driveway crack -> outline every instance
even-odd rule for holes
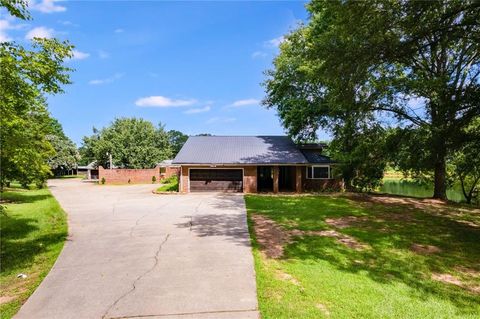
[[[138,282],[144,277],[153,271],[157,266],[159,262],[159,256],[161,252],[163,246],[167,241],[170,235],[171,234],[167,234],[165,238],[159,245],[154,257],[155,262],[154,262],[153,266],[146,271],[140,275],[133,281],[132,286],[129,290],[114,301],[108,308],[105,312],[102,317],[102,319],[107,318],[108,314],[119,302],[130,294],[134,291],[135,291],[137,282]]]

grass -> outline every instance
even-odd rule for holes
[[[1,193],[2,205],[6,206],[6,211],[0,215],[1,245],[0,300],[0,312],[2,318],[11,318],[33,292],[50,270],[62,249],[67,233],[66,215],[48,189],[32,190],[27,190],[16,188],[11,188]],[[16,277],[21,273],[28,275],[25,279]]]
[[[165,185],[163,185],[158,188],[157,187],[157,192],[178,192],[179,188],[179,182],[178,177],[174,175],[160,182]]]
[[[58,179],[73,179],[71,178],[85,179],[85,176],[83,175],[64,175],[62,176],[57,176],[53,178]]]
[[[262,318],[478,318],[480,303],[480,289],[480,211],[458,205],[439,208],[427,205],[416,205],[415,199],[407,203],[375,202],[346,196],[273,196],[247,195],[246,201],[253,246],[259,303]],[[267,257],[256,238],[252,216],[257,214],[264,216],[274,221],[285,231],[296,229],[306,231],[331,230],[350,236],[367,245],[368,249],[358,250],[352,249],[333,238],[316,235],[295,236],[290,243],[285,244],[283,257],[275,259]],[[325,219],[338,219],[347,216],[356,216],[356,221],[342,228],[332,226]],[[432,279],[432,274],[450,274],[462,282],[462,286]],[[436,253],[419,253],[412,250],[412,244],[430,245],[438,247],[441,251]]]

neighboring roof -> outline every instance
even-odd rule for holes
[[[191,136],[186,142],[173,161],[173,164],[308,164],[307,160],[289,137],[285,136]]]
[[[172,165],[173,160],[165,160],[161,161],[161,162],[156,165],[158,166],[167,166]]]
[[[310,149],[303,149],[301,151],[309,163],[318,164],[327,164],[336,163],[330,159],[330,157],[323,155],[320,154],[318,150]]]
[[[92,161],[92,162],[85,166],[77,166],[77,169],[96,169],[97,167],[97,163],[96,161]]]

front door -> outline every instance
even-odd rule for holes
[[[273,192],[273,170],[271,166],[258,166],[257,169],[257,188],[258,192]]]

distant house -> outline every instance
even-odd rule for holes
[[[86,179],[91,180],[98,180],[99,176],[98,166],[96,161],[94,161],[85,166],[77,166],[77,175],[81,175],[85,176]]]
[[[260,192],[293,192],[331,190],[337,190],[343,187],[342,180],[333,178],[332,173],[332,166],[336,164],[328,157],[321,154],[324,145],[318,144],[312,144],[296,145],[288,136],[194,136],[189,138],[171,164],[181,166],[180,175],[180,192],[192,192],[213,191],[255,193]]]

